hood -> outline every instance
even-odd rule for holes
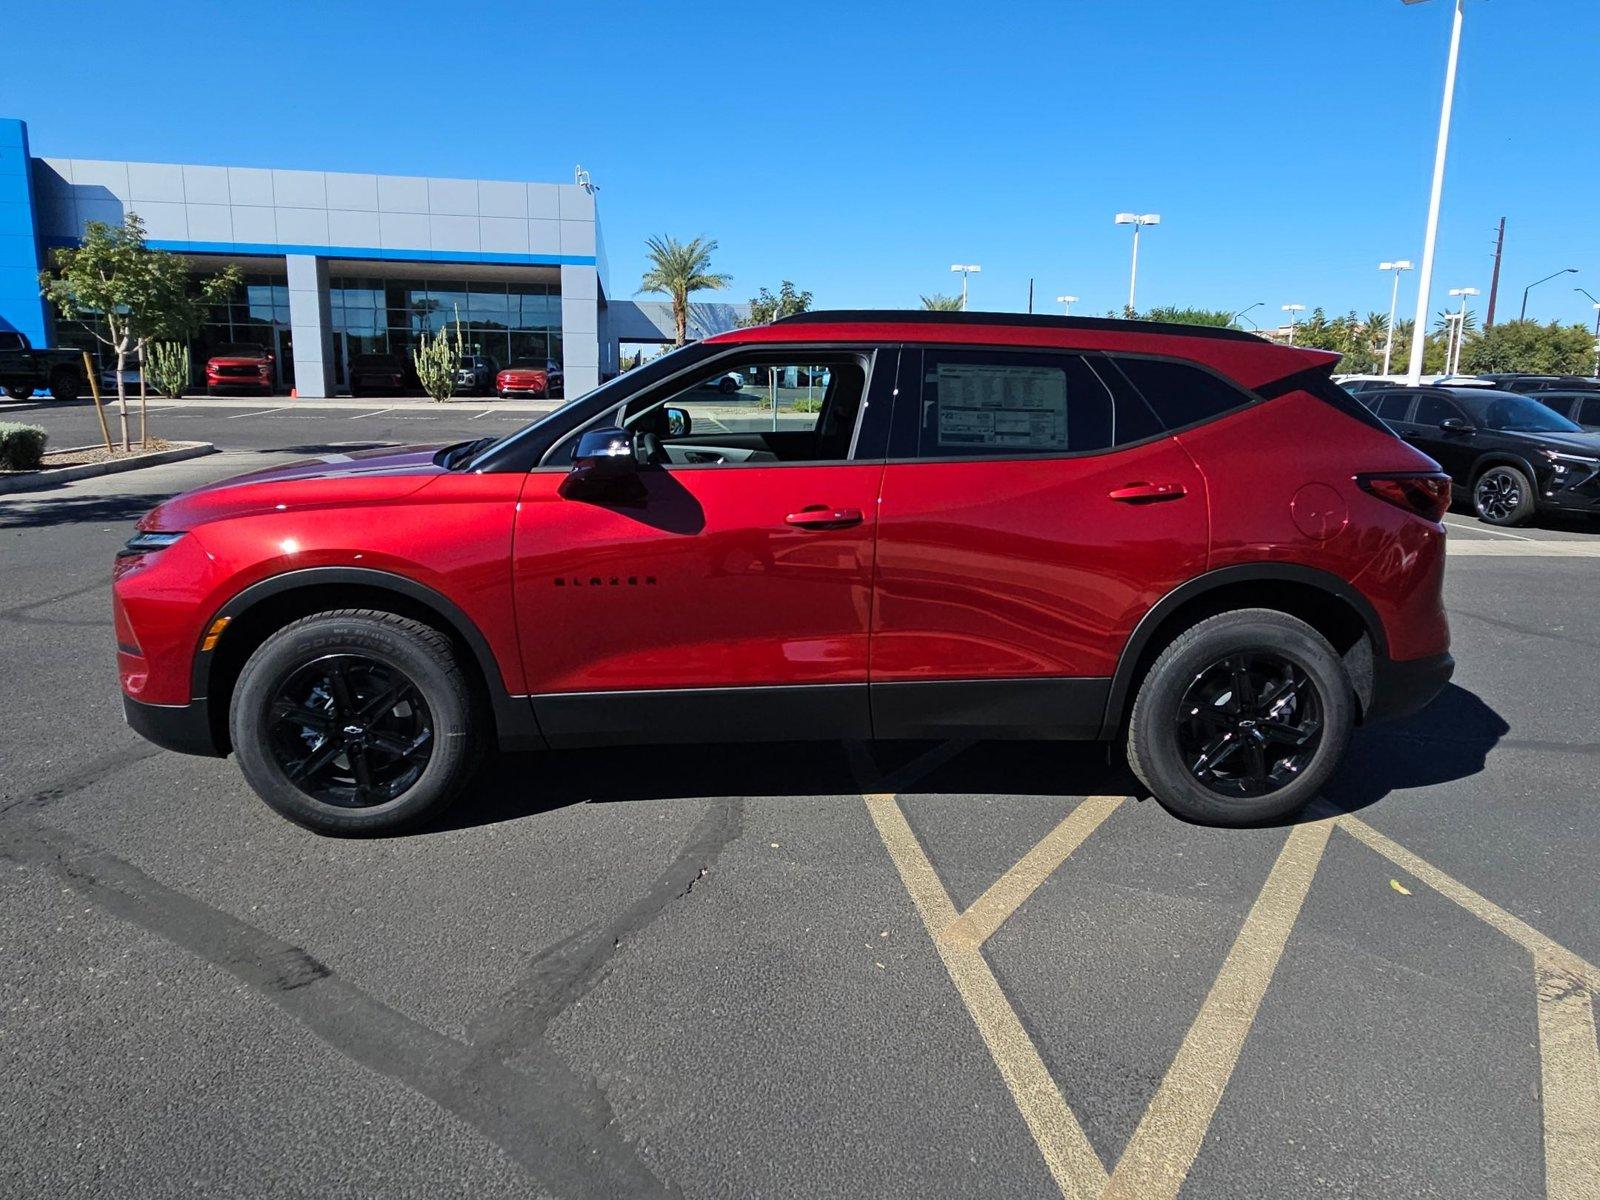
[[[1600,458],[1600,434],[1581,432],[1537,432],[1501,431],[1500,436],[1514,437],[1533,446],[1591,457]]]
[[[442,445],[390,447],[344,453],[332,452],[305,461],[270,467],[224,479],[172,498],[156,507],[139,522],[139,529],[187,530],[208,521],[266,511],[389,501],[406,497],[447,471],[432,461]]]
[[[273,356],[269,354],[251,356],[229,355],[216,355],[208,358],[207,363],[213,365],[219,364],[228,365],[257,365],[270,361]]]

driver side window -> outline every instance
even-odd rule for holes
[[[854,355],[833,357],[823,363],[762,357],[744,361],[723,360],[703,372],[690,384],[666,396],[648,395],[629,402],[619,422],[634,435],[635,452],[643,463],[665,467],[698,467],[752,464],[843,462],[849,459],[867,385],[867,361]]]

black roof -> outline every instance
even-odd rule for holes
[[[1255,334],[1230,328],[1111,318],[1096,318],[998,312],[955,312],[914,309],[813,310],[780,319],[775,324],[854,323],[1011,326],[1109,332],[1125,332],[1263,342],[1268,340]]]

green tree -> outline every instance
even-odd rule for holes
[[[669,235],[647,239],[647,256],[651,264],[641,280],[639,293],[663,293],[669,296],[675,324],[675,345],[683,345],[687,337],[688,297],[695,291],[725,289],[731,282],[731,275],[711,272],[711,253],[719,247],[715,240],[697,237],[685,243]]]
[[[1154,322],[1220,327],[1229,327],[1233,325],[1232,313],[1225,310],[1212,310],[1200,308],[1171,306],[1158,306],[1136,315],[1137,319]]]
[[[761,288],[758,296],[750,300],[750,316],[739,323],[745,326],[761,325],[808,311],[812,303],[812,293],[808,291],[797,291],[791,281],[783,279],[778,294],[774,295],[765,287]]]
[[[1498,324],[1469,337],[1462,351],[1462,370],[1475,373],[1515,371],[1556,374],[1590,374],[1595,366],[1595,339],[1591,329],[1582,325],[1539,324],[1533,321],[1513,321]]]
[[[962,297],[936,293],[931,295],[924,295],[920,297],[922,309],[930,311],[962,311]]]
[[[209,306],[223,301],[240,283],[238,268],[230,267],[195,286],[182,257],[147,247],[143,221],[131,211],[119,227],[92,220],[86,224],[81,245],[52,251],[52,270],[40,274],[40,289],[65,317],[84,321],[99,340],[115,353],[123,451],[131,450],[124,373],[130,358],[141,359],[145,348],[152,340],[186,338],[199,327]],[[141,382],[141,445],[147,440],[147,413],[143,405],[145,390]]]

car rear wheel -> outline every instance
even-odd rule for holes
[[[230,732],[241,769],[254,790],[281,815],[318,832],[343,835],[389,834],[415,825],[447,808],[469,780],[478,761],[485,722],[470,683],[445,635],[419,622],[374,610],[348,610],[314,615],[292,623],[269,637],[246,662],[230,704]]]
[[[1522,524],[1533,515],[1535,504],[1533,482],[1518,468],[1507,465],[1497,465],[1485,470],[1478,478],[1473,489],[1474,508],[1480,520],[1493,525],[1510,526]]]
[[[13,400],[19,401],[29,399],[32,395],[34,389],[28,385],[8,385],[5,390],[7,395]]]
[[[1165,807],[1183,817],[1208,824],[1238,827],[1290,816],[1312,800],[1333,775],[1346,747],[1355,716],[1353,689],[1342,662],[1330,644],[1308,624],[1275,610],[1245,609],[1210,618],[1185,631],[1161,652],[1142,682],[1130,718],[1127,741],[1128,760],[1135,773]]]
[[[50,389],[52,397],[58,401],[67,402],[77,401],[81,393],[82,379],[76,372],[66,369],[59,369],[50,376]]]
[[[724,376],[718,383],[718,389],[721,394],[726,395],[731,395],[735,393],[739,390],[739,384],[731,377]]]

